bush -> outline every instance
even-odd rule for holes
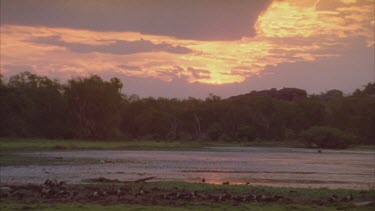
[[[207,134],[210,138],[213,141],[217,141],[220,137],[222,135],[222,131],[221,127],[219,123],[215,123],[211,125],[207,130]]]
[[[255,138],[256,134],[256,130],[255,130],[254,126],[246,125],[244,126],[240,126],[238,130],[238,137],[242,140],[251,141]]]
[[[307,147],[311,147],[328,148],[335,149],[340,148],[338,149],[346,148],[350,145],[354,143],[355,138],[354,135],[336,128],[324,127],[315,126],[301,132],[300,137]]]

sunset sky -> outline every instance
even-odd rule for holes
[[[293,87],[305,89],[310,93],[318,93],[332,89],[339,89],[348,94],[374,80],[374,54],[375,0],[275,0],[271,1],[249,0],[75,0],[1,0],[1,73],[7,77],[26,70],[64,81],[73,77],[97,74],[105,78],[116,77],[120,78],[124,84],[124,92],[128,94],[137,94],[143,97],[177,97],[182,98],[190,96],[204,98],[210,93],[225,97],[263,89]]]

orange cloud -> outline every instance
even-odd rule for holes
[[[264,13],[260,15],[256,24],[256,37],[243,37],[239,40],[233,41],[204,41],[180,39],[166,36],[146,35],[135,32],[106,32],[61,28],[8,25],[0,26],[1,38],[1,71],[8,74],[16,73],[22,67],[28,67],[41,74],[65,75],[69,77],[73,75],[84,75],[92,73],[98,74],[113,71],[131,76],[156,78],[167,81],[181,78],[192,83],[196,82],[212,84],[220,84],[242,82],[248,77],[254,75],[261,75],[262,71],[271,66],[302,61],[311,61],[341,55],[333,49],[338,45],[347,45],[351,37],[363,38],[369,47],[374,48],[374,1],[351,1],[347,0],[317,1],[304,0],[294,1],[274,1]]]

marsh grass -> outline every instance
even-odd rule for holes
[[[35,210],[50,211],[55,210],[78,211],[90,210],[94,211],[99,210],[108,210],[112,211],[125,210],[175,210],[179,211],[186,210],[271,210],[336,210],[340,209],[349,210],[374,210],[374,205],[358,207],[350,203],[335,203],[319,205],[310,202],[312,201],[326,198],[334,194],[340,197],[346,196],[352,194],[355,202],[362,201],[375,200],[375,190],[367,191],[336,189],[328,189],[322,188],[318,189],[298,188],[282,188],[259,186],[237,185],[217,185],[197,183],[192,183],[173,181],[165,181],[163,182],[153,182],[138,184],[134,183],[125,185],[135,192],[141,188],[150,190],[156,188],[161,190],[178,191],[191,191],[208,192],[212,194],[220,194],[224,193],[241,194],[252,193],[268,195],[280,195],[294,200],[290,203],[269,203],[263,202],[233,203],[219,203],[211,201],[187,201],[183,204],[151,205],[124,203],[118,204],[91,202],[90,201],[83,203],[59,202],[47,204],[41,200],[39,203],[33,203],[29,201],[22,201],[2,200],[0,207],[2,211],[15,210]],[[92,184],[68,185],[71,186],[82,186],[79,188],[85,188],[94,187],[98,188],[119,186],[123,188],[124,184],[104,183],[96,183]]]
[[[337,207],[319,206],[315,206],[295,205],[291,204],[287,205],[263,204],[251,204],[239,205],[217,204],[213,203],[194,205],[187,205],[183,207],[165,206],[154,206],[132,205],[127,204],[119,205],[115,205],[79,204],[40,204],[36,205],[20,204],[13,203],[9,204],[4,204],[0,206],[2,211],[25,210],[55,211],[100,211],[104,210],[113,211],[135,210],[140,211],[183,211],[194,210],[199,211],[222,210],[229,210],[272,211],[279,211],[302,210],[310,211],[319,210],[337,210]],[[359,208],[351,208],[350,210],[372,211],[374,209],[370,207],[363,207]]]
[[[154,182],[138,184],[136,183],[130,184],[134,189],[138,189],[140,187],[165,189],[163,190],[183,189],[189,191],[203,191],[240,193],[242,194],[252,192],[259,194],[282,195],[282,196],[294,198],[302,201],[312,199],[316,199],[322,197],[328,197],[334,195],[334,194],[340,197],[348,196],[351,194],[358,200],[375,200],[375,190],[364,191],[347,189],[339,189],[317,188],[298,188],[276,187],[262,186],[240,185],[220,185],[201,183],[193,183],[177,181],[160,181],[158,182]]]
[[[206,142],[202,141],[196,141],[188,140],[184,141],[142,140],[103,140],[99,141],[91,140],[77,140],[55,139],[34,139],[0,138],[0,152],[17,151],[48,151],[52,150],[56,151],[71,150],[204,150],[208,149],[204,147],[225,146],[233,146],[256,147],[303,147],[303,144],[293,141],[263,141],[257,140],[249,142],[241,141],[214,141],[216,142],[210,141]]]
[[[189,149],[195,149],[202,148],[210,144],[202,144],[198,142],[188,141],[189,142],[153,141],[136,140],[126,141],[104,141],[82,140],[66,140],[44,139],[18,139],[0,138],[0,151],[26,151],[49,150],[109,150],[142,149],[149,150],[166,149],[171,149],[175,150],[182,149],[186,150]]]

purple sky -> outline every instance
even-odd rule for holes
[[[366,84],[375,80],[374,51],[375,4],[373,0],[332,0],[328,1],[310,0],[253,1],[249,0],[191,0],[187,1],[163,0],[1,0],[1,49],[0,72],[7,77],[23,71],[29,71],[59,79],[63,81],[72,77],[98,74],[105,78],[116,76],[120,78],[124,84],[124,92],[128,94],[137,94],[143,97],[206,97],[211,93],[224,97],[246,93],[255,90],[289,87],[305,89],[310,93],[318,93],[333,89],[340,89],[346,93],[350,93]]]

